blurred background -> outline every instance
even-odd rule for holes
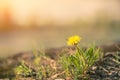
[[[66,40],[69,36],[73,35],[77,35],[82,36],[82,40],[80,44],[82,46],[84,46],[90,44],[94,42],[98,45],[114,42],[119,41],[120,39],[120,0],[0,0],[0,58],[10,56],[16,53],[27,51],[31,50],[35,48],[46,48],[59,47],[66,46]]]

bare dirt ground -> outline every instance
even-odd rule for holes
[[[98,46],[96,47],[100,47],[103,51],[104,53],[104,57],[99,61],[94,64],[88,72],[88,75],[89,73],[91,79],[94,80],[120,80],[120,42],[119,42],[112,44],[108,45],[104,45]],[[24,60],[29,62],[34,59],[34,55],[32,51],[27,51],[29,52],[22,52],[17,54],[13,56],[8,57],[4,59],[1,59],[0,62],[0,79],[2,80],[6,79],[8,80],[12,80],[15,76],[13,69],[20,64],[21,60]],[[53,60],[57,60],[60,54],[63,49],[64,48],[65,50],[65,47],[63,47],[61,48],[53,48],[47,49],[45,50],[45,54],[51,58]],[[20,80],[34,80],[36,79],[32,79],[32,76],[31,78],[21,79]],[[69,53],[69,52],[66,47],[66,52]],[[117,55],[119,58],[116,58],[116,53]],[[71,49],[74,51],[74,48]],[[37,52],[40,53],[40,51]]]

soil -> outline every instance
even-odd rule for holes
[[[104,54],[104,57],[95,63],[90,69],[87,73],[90,77],[93,80],[120,80],[120,41],[119,43],[115,43],[110,45],[102,45],[97,47],[99,47],[103,50]],[[29,62],[33,60],[34,59],[34,55],[32,51],[27,51],[29,52],[22,52],[12,56],[5,59],[1,59],[0,62],[0,80],[13,80],[14,76],[15,78],[14,68],[20,64],[21,60],[26,60],[24,61]],[[59,56],[63,51],[66,52],[71,53],[69,52],[74,51],[74,47],[72,47],[70,51],[69,49],[65,47],[63,48],[56,48],[46,49],[45,51],[46,55],[50,57],[50,59],[55,61],[56,60],[57,60]],[[31,77],[29,78],[24,78],[18,80],[36,80]],[[40,53],[40,51],[36,51],[39,53]],[[61,80],[65,80],[63,79],[58,79]],[[84,49],[86,49],[85,46]],[[72,80],[71,78],[70,80]]]
[[[117,52],[110,52],[109,54],[105,56],[102,60],[97,62],[93,65],[88,73],[90,76],[92,80],[120,80],[120,51],[119,53]],[[119,57],[119,59],[116,58],[115,55],[118,55]]]

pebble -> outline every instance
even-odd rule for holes
[[[118,71],[118,75],[120,78],[120,71]]]

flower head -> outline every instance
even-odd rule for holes
[[[69,46],[76,45],[80,42],[81,38],[80,36],[74,35],[76,36],[72,36],[68,38],[68,42],[67,43]]]

